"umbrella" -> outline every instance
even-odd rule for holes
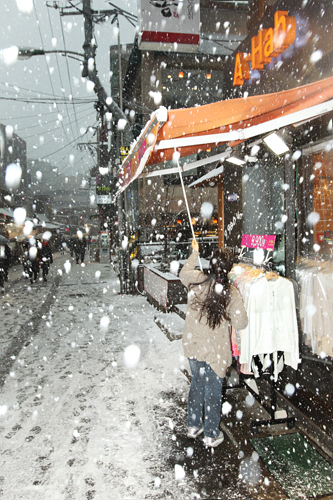
[[[6,244],[8,243],[8,239],[6,238],[2,235],[0,235],[0,243],[2,244]]]

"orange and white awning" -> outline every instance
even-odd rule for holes
[[[333,76],[307,85],[275,93],[227,100],[196,107],[166,111],[161,107],[146,126],[126,160],[122,164],[120,180],[120,193],[137,177],[142,176],[164,175],[177,172],[178,168],[163,169],[148,173],[143,171],[145,167],[163,163],[172,160],[176,151],[181,158],[226,144],[232,147],[253,137],[259,136],[284,127],[310,120],[333,110]],[[230,156],[228,151],[185,166],[182,170],[188,170],[207,163],[211,163],[223,157]],[[158,112],[163,115],[163,119],[158,118]]]
[[[241,142],[255,136],[292,124],[317,117],[332,110],[333,89],[333,77],[300,87],[275,93],[227,100],[193,108],[174,110],[168,111],[168,119],[159,130],[157,136],[156,146],[146,165],[152,165],[171,160],[174,152],[178,151],[181,157],[196,153],[228,142],[231,147]]]

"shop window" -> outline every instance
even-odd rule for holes
[[[333,248],[333,151],[327,152],[325,151],[313,156],[313,173],[314,177],[313,184],[313,211],[319,215],[319,220],[314,227],[314,244],[318,244],[320,248],[319,253],[326,255],[331,255]]]

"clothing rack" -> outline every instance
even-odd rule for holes
[[[255,378],[252,376],[245,376],[240,373],[240,383],[235,386],[229,386],[223,385],[222,392],[223,397],[225,396],[226,390],[232,389],[243,388],[245,387],[260,404],[270,415],[270,419],[258,420],[251,420],[250,425],[252,434],[256,434],[258,430],[258,427],[262,426],[282,424],[287,424],[288,429],[292,429],[295,425],[295,417],[276,417],[277,407],[277,396],[276,383],[274,377],[273,355],[270,353],[270,362],[269,370],[264,372],[259,372],[262,378],[267,374],[269,375],[270,395],[270,399],[269,403],[257,393],[245,382],[246,378]],[[244,263],[252,266],[252,267],[261,269],[265,271],[271,272],[272,264],[269,262],[260,265],[254,264],[251,259],[244,257],[239,257],[239,263]]]
[[[250,425],[252,434],[257,433],[258,427],[262,426],[282,424],[287,424],[288,429],[292,429],[295,425],[295,417],[276,417],[275,415],[277,411],[277,398],[276,383],[274,379],[273,368],[273,363],[271,363],[268,373],[269,377],[270,393],[270,402],[269,404],[256,393],[251,387],[246,384],[245,380],[243,381],[243,385],[261,405],[270,415],[270,419],[260,420],[251,420]],[[269,356],[272,362],[272,355]]]
[[[314,271],[319,272],[323,272],[325,273],[328,269],[333,275],[332,260],[332,255],[330,256],[326,255],[324,256],[313,253],[306,253],[301,256],[298,261],[298,266],[304,266],[304,272],[308,264],[310,270],[312,265]],[[321,359],[319,355],[312,351],[308,352],[306,345],[306,336],[308,332],[304,332],[304,330],[301,326],[301,320],[300,323],[300,352],[301,358],[320,363],[325,364],[328,366],[332,366],[333,356],[327,355],[326,359]],[[298,282],[300,279],[300,275],[298,275]],[[303,271],[299,270],[299,274]]]

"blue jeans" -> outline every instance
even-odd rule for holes
[[[203,410],[204,408],[204,436],[213,438],[217,437],[220,433],[219,425],[221,417],[222,391],[222,387],[223,379],[219,377],[205,361],[198,361],[195,359],[189,359],[189,362],[192,375],[192,379],[189,394],[187,424],[191,427],[193,426],[199,429],[202,427]]]

